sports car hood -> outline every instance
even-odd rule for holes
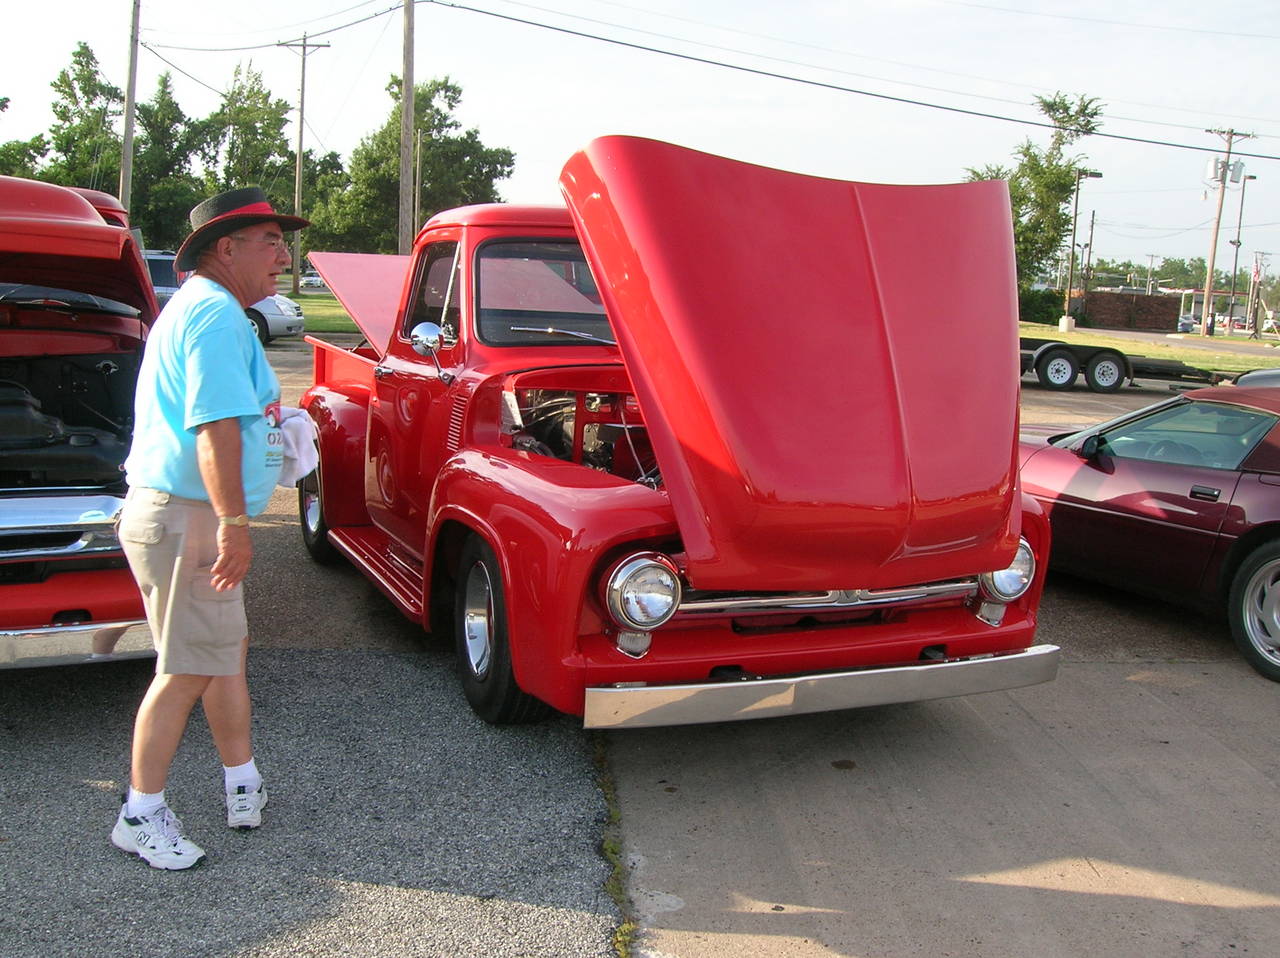
[[[704,589],[876,588],[937,580],[1005,567],[1016,546],[1020,517],[1016,499],[1017,317],[1010,206],[1003,181],[933,186],[892,186],[823,179],[771,170],[644,139],[609,136],[595,141],[566,164],[560,183],[599,285],[642,409],[683,539],[691,584]]]

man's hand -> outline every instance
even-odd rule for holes
[[[246,576],[252,560],[252,547],[248,526],[221,525],[217,533],[218,558],[212,567],[211,584],[216,591],[226,591],[238,585]]]

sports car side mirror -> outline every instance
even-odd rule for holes
[[[1090,435],[1078,449],[1077,453],[1083,460],[1090,461],[1097,459],[1103,443],[1102,439],[1097,435]]]

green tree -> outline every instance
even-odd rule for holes
[[[0,175],[6,175],[37,179],[40,163],[47,153],[49,147],[47,139],[41,134],[27,141],[17,140],[0,143]]]
[[[210,193],[256,184],[264,188],[276,209],[292,209],[294,167],[284,132],[290,108],[287,101],[273,97],[264,85],[261,74],[250,66],[237,66],[230,86],[219,109],[208,118],[213,131],[206,160],[205,188]]]
[[[328,195],[319,198],[312,215],[314,226],[304,235],[309,248],[389,252],[397,251],[401,96],[400,80],[394,76],[387,88],[395,104],[382,127],[362,140],[353,152],[345,184],[331,180]],[[515,156],[509,149],[484,146],[476,129],[461,131],[461,123],[453,116],[463,93],[447,76],[415,86],[414,108],[415,130],[421,133],[422,180],[419,204],[424,220],[436,211],[464,204],[499,201],[495,183],[511,174]]]
[[[196,164],[211,152],[216,128],[210,120],[194,120],[186,116],[174,98],[171,77],[166,71],[159,79],[155,93],[147,103],[138,103],[131,204],[131,223],[141,229],[145,241],[149,247],[175,249],[189,230],[187,218],[189,210],[201,200],[206,192],[195,172]]]
[[[114,191],[118,183],[122,141],[115,130],[115,122],[123,112],[123,92],[103,78],[95,55],[87,44],[80,42],[73,54],[71,65],[61,71],[51,85],[55,93],[52,109],[55,119],[49,138],[51,155],[47,164],[40,172],[40,178],[54,183]]]
[[[995,164],[967,171],[969,180],[1003,179],[1008,181],[1012,210],[1018,283],[1021,288],[1027,288],[1051,266],[1070,229],[1070,204],[1083,156],[1068,156],[1067,151],[1077,140],[1097,131],[1103,106],[1096,98],[1055,93],[1052,97],[1036,96],[1037,109],[1054,125],[1048,146],[1040,146],[1028,138],[1015,151],[1016,166],[1011,167]]]

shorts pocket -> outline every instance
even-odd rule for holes
[[[118,537],[123,541],[147,545],[156,545],[164,538],[165,528],[164,523],[134,518],[122,518],[119,525]]]

